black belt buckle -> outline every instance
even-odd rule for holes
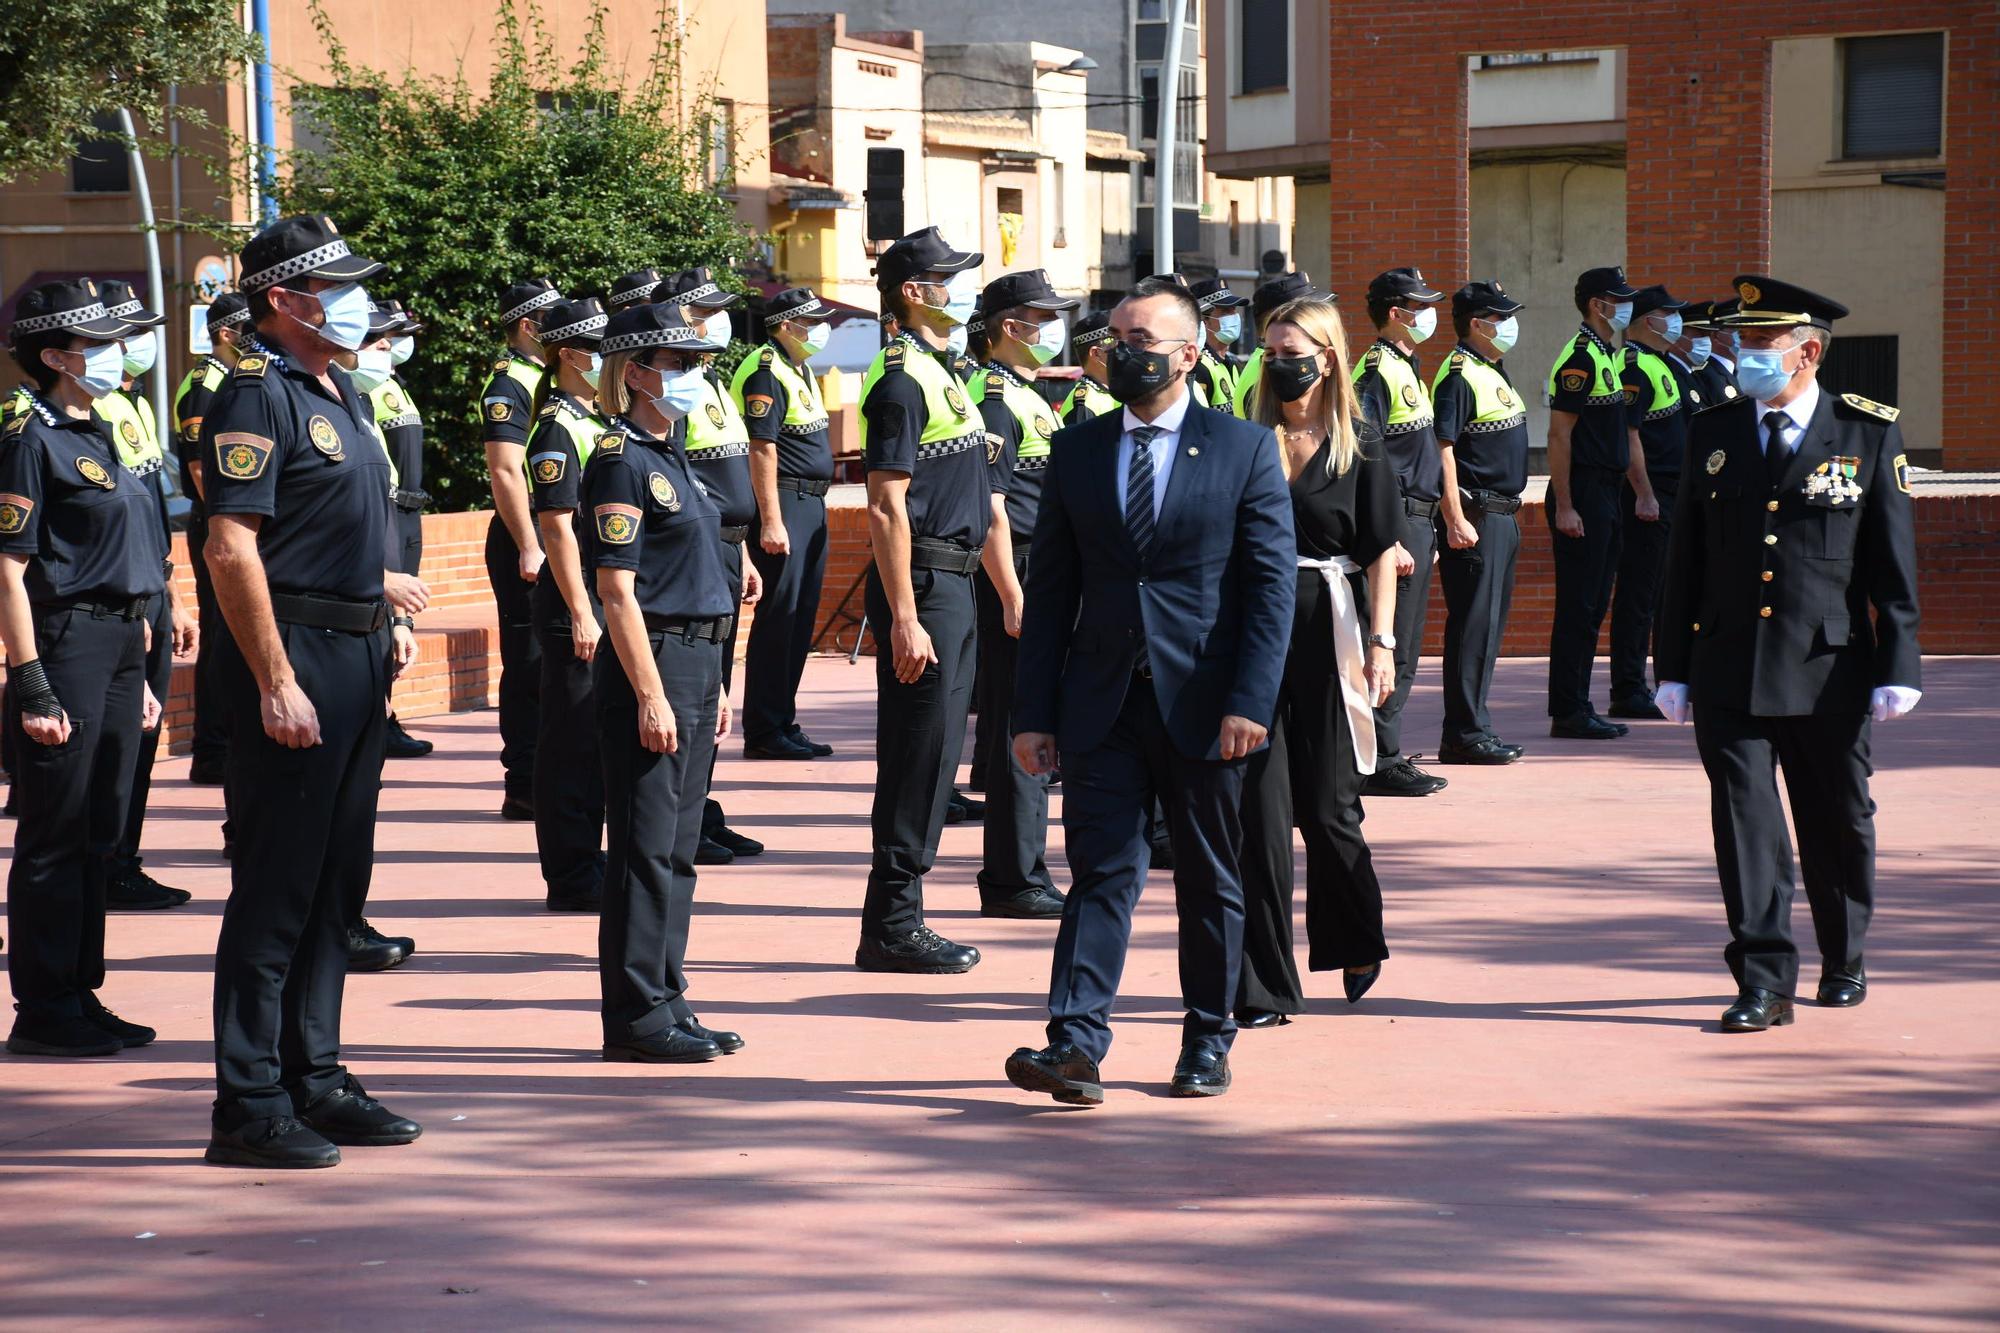
[[[1435,500],[1428,501],[1405,497],[1404,502],[1406,516],[1420,518],[1431,518],[1435,516],[1439,508],[1439,502]]]
[[[720,539],[726,544],[743,544],[747,539],[749,529],[747,525],[726,526],[719,529]]]
[[[406,512],[419,512],[429,503],[431,497],[428,492],[420,490],[409,490],[398,488],[392,492],[392,502],[400,509]]]

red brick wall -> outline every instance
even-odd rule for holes
[[[1722,292],[1732,274],[1767,266],[1770,252],[1770,42],[1776,39],[1899,30],[1948,29],[1944,318],[1947,347],[1978,345],[1991,321],[1991,293],[2000,282],[2000,6],[1985,0],[1824,0],[1810,7],[1748,6],[1729,0],[1630,6],[1591,0],[1491,0],[1475,6],[1383,6],[1356,0],[1330,0],[1331,286],[1344,294],[1360,294],[1373,275],[1391,266],[1417,264],[1433,284],[1448,292],[1470,277],[1507,279],[1507,274],[1468,274],[1466,56],[1477,52],[1627,48],[1627,265],[1637,279],[1695,293]],[[1943,455],[1951,468],[2000,468],[2000,376],[1955,373],[1946,377]],[[1347,299],[1351,335],[1369,337],[1362,301]]]

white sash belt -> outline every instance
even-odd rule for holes
[[[1374,711],[1365,676],[1365,653],[1357,603],[1347,576],[1361,569],[1355,561],[1343,556],[1320,559],[1299,555],[1298,568],[1319,571],[1326,585],[1331,604],[1335,673],[1352,739],[1356,770],[1362,774],[1374,773],[1377,755]]]

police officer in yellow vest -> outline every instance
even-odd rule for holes
[[[873,561],[866,580],[866,611],[875,642],[878,698],[876,790],[871,815],[873,854],[855,963],[863,970],[924,973],[964,972],[979,963],[979,950],[944,939],[924,924],[922,878],[932,867],[964,735],[974,672],[975,604],[971,574],[982,566],[1001,588],[1015,580],[1006,516],[991,502],[1000,451],[989,449],[985,423],[947,361],[947,332],[968,319],[978,299],[981,253],[955,251],[933,227],[900,238],[877,261],[877,282],[885,312],[895,316],[902,333],[878,355],[863,380],[861,429]],[[1018,604],[1009,609],[1008,631],[1018,633]]]
[[[1064,426],[1075,425],[1099,415],[1118,410],[1120,405],[1110,394],[1107,387],[1109,349],[1112,344],[1108,312],[1096,312],[1076,321],[1070,336],[1071,347],[1081,369],[1077,384],[1058,411]]]
[[[1610,717],[1660,720],[1648,682],[1647,665],[1692,405],[1691,371],[1672,362],[1673,349],[1684,346],[1682,321],[1685,305],[1660,285],[1639,289],[1621,358],[1621,380],[1630,431],[1627,483],[1621,497],[1621,545],[1610,619]]]
[[[124,341],[122,386],[94,402],[93,411],[114,443],[122,462],[151,493],[161,546],[170,550],[171,534],[167,511],[166,456],[158,438],[152,405],[136,382],[151,370],[159,354],[161,317],[145,308],[128,283],[109,279],[99,285],[109,316],[130,326]],[[147,910],[175,907],[190,901],[189,892],[160,884],[144,871],[139,848],[162,727],[158,724],[140,733],[124,825],[111,866],[106,891],[107,906],[114,910]],[[196,620],[180,603],[170,577],[165,592],[155,595],[147,613],[152,628],[145,666],[145,680],[163,709],[169,697],[174,656],[187,656],[197,650]]]
[[[494,360],[479,402],[494,509],[485,546],[485,564],[496,599],[502,667],[499,688],[499,719],[505,787],[500,814],[510,820],[531,820],[535,745],[538,731],[539,645],[533,632],[530,593],[545,561],[530,512],[525,446],[533,424],[531,405],[545,368],[538,334],[542,312],[562,296],[546,278],[513,283],[500,295],[498,315],[506,342],[505,352]]]
[[[1241,337],[1243,329],[1243,308],[1249,305],[1248,299],[1235,292],[1224,279],[1210,279],[1192,284],[1190,290],[1203,317],[1203,342],[1192,380],[1201,390],[1207,404],[1223,411],[1233,412],[1235,401],[1235,373],[1226,360],[1229,350]]]
[[[1246,420],[1254,419],[1254,406],[1250,398],[1261,378],[1264,350],[1261,344],[1264,331],[1277,309],[1294,300],[1309,299],[1336,301],[1338,294],[1318,290],[1304,271],[1285,274],[1260,286],[1253,294],[1251,308],[1260,345],[1251,352],[1245,364],[1235,377],[1233,409],[1235,415]]]
[[[1041,368],[1059,357],[1067,340],[1062,314],[1079,306],[1055,291],[1045,270],[1008,274],[987,285],[981,297],[990,356],[969,386],[989,436],[989,452],[997,439],[999,465],[1006,470],[1005,495],[994,494],[995,509],[1008,529],[1012,564],[999,579],[982,570],[977,576],[979,726],[989,731],[983,789],[986,794],[983,863],[978,875],[982,916],[1014,918],[1059,918],[1064,907],[1046,863],[1048,776],[1028,774],[1013,761],[1008,715],[1014,694],[1016,640],[1006,625],[1017,627],[1042,481],[1057,423],[1054,411],[1036,385]]]

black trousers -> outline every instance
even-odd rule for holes
[[[828,552],[826,505],[824,497],[801,495],[781,477],[779,483],[780,512],[789,535],[790,555],[778,556],[764,553],[753,532],[750,542],[751,555],[765,584],[753,617],[746,651],[742,733],[746,745],[761,745],[790,730],[797,722],[796,698],[817,622]]]
[[[1237,1029],[1231,1013],[1242,951],[1244,901],[1239,866],[1244,834],[1239,815],[1246,763],[1189,759],[1173,746],[1150,681],[1134,678],[1112,730],[1098,748],[1063,754],[1065,843],[1073,880],[1057,935],[1051,973],[1049,1040],[1073,1042],[1095,1061],[1102,1061],[1111,1043],[1109,1021],[1129,943],[1131,919],[1150,867],[1149,828],[1155,800],[1165,805],[1174,858],[1184,1047],[1226,1053]]]
[[[1610,637],[1611,700],[1642,698],[1650,694],[1647,670],[1664,572],[1679,479],[1677,475],[1653,475],[1649,479],[1659,503],[1659,518],[1651,523],[1637,518],[1636,493],[1628,483],[1620,494],[1622,536],[1611,614]]]
[[[1366,777],[1355,768],[1354,738],[1342,705],[1332,641],[1332,610],[1320,574],[1299,581],[1292,641],[1269,746],[1248,760],[1241,808],[1244,839],[1241,863],[1245,916],[1242,971],[1236,1006],[1285,1013],[1301,1013],[1304,999],[1293,957],[1294,827],[1302,833],[1306,850],[1309,965],[1314,972],[1368,966],[1386,959],[1381,891],[1362,830],[1361,790]],[[1363,578],[1350,576],[1365,625],[1368,603]]]
[[[234,646],[222,658],[226,687],[235,704],[228,763],[236,829],[230,891],[217,944],[214,1001],[217,1083],[215,1115],[221,1126],[281,1114],[342,1085],[347,1074],[339,1059],[341,1009],[347,964],[346,927],[361,915],[371,881],[379,795],[385,755],[383,694],[390,667],[389,634],[354,634],[282,623],[277,626],[296,678],[316,709],[322,741],[306,749],[284,748],[263,731],[256,681]]]
[[[1442,670],[1444,717],[1441,745],[1466,746],[1494,736],[1488,704],[1496,663],[1510,608],[1520,539],[1518,523],[1513,514],[1498,514],[1468,509],[1467,518],[1479,531],[1477,544],[1461,550],[1444,543],[1439,546],[1439,578],[1446,607]]]
[[[871,564],[865,588],[866,613],[876,645],[877,717],[877,779],[870,820],[874,854],[862,912],[863,935],[885,938],[906,932],[923,923],[922,877],[932,869],[965,736],[974,666],[975,610],[971,575],[918,568],[911,573],[920,622],[930,635],[938,658],[913,685],[900,683],[894,675],[890,613],[879,575]]]
[[[114,867],[135,870],[141,862],[140,846],[151,785],[152,773],[164,725],[140,731],[137,743],[126,818],[117,844]],[[170,598],[164,591],[152,598],[148,616],[152,631],[150,648],[145,652],[144,677],[164,711],[169,698],[173,665]]]
[[[1799,841],[1798,855],[1825,975],[1859,977],[1874,900],[1875,859],[1874,804],[1869,794],[1871,723],[1866,713],[1765,717],[1697,702],[1693,712],[1697,745],[1711,785],[1711,815],[1720,884],[1731,935],[1723,956],[1738,983],[1789,995],[1796,991],[1800,961],[1788,927],[1794,891],[1792,848],[1775,776],[1781,766]]]
[[[713,792],[714,772],[721,748],[719,742],[711,751],[702,816],[702,829],[704,836],[711,836],[726,825],[726,814]],[[736,643],[741,624],[740,603],[738,610],[732,613],[726,640],[721,647],[720,698],[727,699],[732,689],[735,670]],[[745,543],[725,543],[724,566],[733,588],[741,589]]]
[[[593,665],[575,657],[569,611],[551,575],[534,586],[531,603],[541,651],[537,746],[532,790],[536,839],[542,876],[551,894],[590,895],[604,881],[606,860],[603,844],[605,805]],[[608,639],[600,639],[599,654],[608,649]]]
[[[23,1019],[48,1020],[80,1017],[98,1007],[92,993],[104,983],[105,891],[116,847],[127,819],[134,758],[139,744],[144,655],[142,623],[69,610],[35,615],[36,652],[72,725],[68,742],[46,746],[25,736],[15,691],[9,691],[4,723],[11,740],[17,822],[7,889],[8,974],[14,999]]]
[[[1555,569],[1555,602],[1550,641],[1547,712],[1555,719],[1591,712],[1590,682],[1599,639],[1618,565],[1622,534],[1618,496],[1624,484],[1623,473],[1584,466],[1572,466],[1570,480],[1571,502],[1583,522],[1584,535],[1576,538],[1564,536],[1555,526],[1555,508],[1552,502],[1545,508],[1552,538]]]
[[[1436,517],[1409,514],[1406,508],[1401,543],[1416,561],[1412,574],[1398,577],[1393,631],[1397,641],[1395,652],[1395,688],[1389,699],[1375,711],[1377,753],[1381,767],[1393,763],[1402,755],[1401,728],[1403,712],[1412,689],[1422,649],[1437,538]]]
[[[519,578],[519,549],[497,513],[490,523],[485,550],[485,561],[496,602],[502,670],[499,686],[499,723],[506,796],[531,801],[534,787],[535,746],[539,728],[540,646],[532,626],[531,584]]]
[[[993,635],[1005,636],[1004,617],[997,592],[983,567],[973,573],[976,614],[975,664],[971,701],[972,714],[969,726],[972,742],[967,774],[967,789],[984,793],[994,742],[995,719],[987,710],[993,698],[988,677],[987,643]],[[1002,736],[999,741],[1003,748],[1011,748],[1009,738]]]
[[[676,724],[677,750],[655,754],[639,742],[636,696],[608,636],[597,660],[597,691],[608,827],[608,859],[599,934],[603,1034],[606,1041],[636,1039],[654,1034],[694,1016],[686,1001],[685,959],[696,879],[695,858],[719,699],[721,650],[717,644],[656,633],[649,637],[654,659]]]
[[[219,606],[204,555],[206,521],[191,521],[187,531],[187,542],[194,571],[199,631],[196,661],[192,762],[197,767],[221,766],[226,758],[231,710],[222,682],[219,662],[229,640],[229,631]]]
[[[392,516],[400,541],[399,570],[405,574],[416,575],[420,573],[423,544],[422,513],[397,508]],[[392,675],[385,692],[392,696],[396,679]]]
[[[979,605],[977,689],[979,693],[978,726],[991,731],[982,771],[987,807],[983,825],[983,860],[977,879],[982,899],[1001,900],[1035,888],[1054,890],[1054,880],[1046,864],[1049,777],[1030,775],[1014,761],[1009,713],[1015,685],[1019,641],[1006,633],[999,597],[982,570],[977,576]],[[1027,562],[1025,557],[1016,559],[1016,574],[1025,581]],[[974,764],[982,758],[975,747]]]

